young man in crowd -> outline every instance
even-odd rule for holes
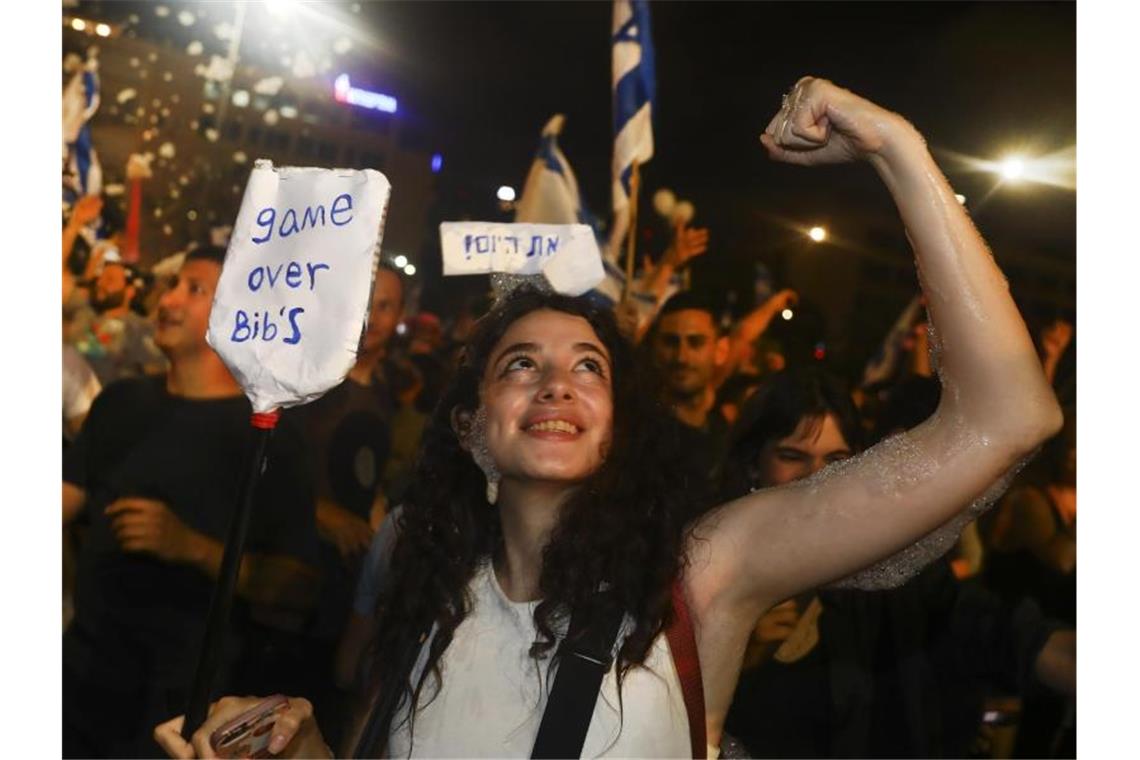
[[[171,363],[165,375],[122,380],[107,386],[93,405],[81,433],[65,455],[63,471],[63,523],[84,519],[90,524],[78,561],[74,620],[63,640],[63,752],[66,757],[128,757],[160,755],[150,736],[153,723],[185,709],[240,476],[248,455],[251,405],[206,339],[208,317],[224,257],[223,249],[208,247],[189,253],[174,286],[161,300],[155,341]],[[312,565],[316,542],[311,482],[307,478],[303,440],[285,419],[271,438],[266,468],[258,484],[246,551],[240,570],[227,661],[240,655],[250,613],[306,615],[315,600],[318,579]]]
[[[708,302],[690,291],[676,294],[666,302],[651,330],[650,343],[653,359],[663,375],[665,400],[681,427],[681,434],[688,450],[700,459],[700,469],[711,476],[715,474],[726,450],[729,426],[716,405],[717,372],[729,357],[730,344],[728,337],[720,335],[713,309]]]

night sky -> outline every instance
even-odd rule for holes
[[[778,105],[780,96],[802,74],[822,75],[909,117],[926,136],[932,148],[992,159],[1027,140],[1042,154],[1075,144],[1076,118],[1075,3],[763,3],[659,2],[650,4],[658,68],[658,102],[655,117],[656,156],[644,169],[647,189],[667,186],[696,203],[699,222],[726,225],[740,209],[764,209],[779,214],[845,213],[858,207],[882,215],[885,197],[869,170],[849,167],[808,170],[772,165],[756,140]],[[389,51],[391,71],[380,73],[440,129],[448,170],[473,184],[485,182],[488,198],[499,183],[520,184],[542,125],[556,111],[568,116],[561,144],[577,174],[588,205],[603,214],[609,207],[610,113],[610,2],[565,3],[367,3],[362,10]],[[1072,258],[1075,244],[1075,194],[1069,190],[1035,187],[1032,192],[996,192],[975,215],[992,240],[1056,258]],[[942,161],[953,185],[970,199],[981,199],[993,185],[993,177],[959,171],[948,161]]]
[[[657,63],[656,156],[642,170],[645,190],[668,187],[697,206],[696,224],[711,227],[710,252],[694,264],[693,286],[719,298],[736,289],[741,307],[749,306],[754,261],[766,261],[782,286],[778,252],[794,249],[809,254],[801,229],[819,221],[851,247],[886,252],[908,267],[911,256],[892,202],[869,166],[805,168],[772,164],[757,139],[779,104],[781,95],[803,74],[822,75],[908,117],[921,131],[1004,267],[1007,254],[1054,262],[1070,273],[1075,269],[1076,200],[1074,190],[1038,185],[998,188],[996,176],[969,170],[952,158],[959,154],[995,160],[1016,147],[1037,155],[1076,148],[1076,8],[1072,3],[766,3],[654,2],[651,9]],[[446,157],[441,216],[471,211],[486,219],[494,214],[493,190],[500,184],[521,185],[542,125],[555,112],[567,115],[561,145],[577,175],[587,206],[604,216],[609,210],[611,134],[609,37],[612,7],[607,1],[564,3],[393,3],[365,5],[361,15],[371,20],[389,69],[374,68],[379,83],[396,89],[423,114]],[[861,332],[884,330],[907,297],[904,293],[862,322]],[[1034,276],[1011,273],[1016,295],[1021,279]],[[851,346],[852,358],[868,349]]]

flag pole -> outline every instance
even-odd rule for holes
[[[238,499],[231,520],[219,575],[213,591],[208,618],[181,734],[187,742],[207,718],[211,689],[220,665],[234,596],[251,515],[255,490],[265,465],[268,444],[280,414],[275,410],[267,413],[254,413],[250,421],[253,429],[252,444],[246,470],[238,492]]]
[[[629,208],[629,225],[627,241],[627,250],[626,273],[623,296],[623,301],[628,299],[632,287],[635,259],[638,202],[639,198],[639,163],[636,159],[632,162],[631,169]]]

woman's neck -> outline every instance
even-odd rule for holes
[[[574,487],[562,484],[538,483],[532,482],[524,484],[506,479],[501,483],[497,504],[500,514],[504,545],[495,558],[494,567],[499,584],[508,598],[515,602],[539,600],[540,596],[539,584],[542,568],[542,555],[557,522],[560,508],[574,491]]]

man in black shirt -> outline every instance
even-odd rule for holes
[[[107,387],[95,402],[78,439],[65,456],[63,476],[63,524],[81,516],[90,523],[78,563],[74,620],[63,641],[63,731],[65,756],[110,757],[159,756],[150,734],[154,724],[185,709],[240,476],[248,454],[250,405],[220,359],[205,341],[208,316],[225,252],[210,247],[189,253],[174,286],[160,302],[156,341],[171,363],[166,376],[122,380]],[[246,554],[240,572],[227,663],[243,655],[240,644],[247,616],[253,607],[304,614],[316,600],[317,574],[312,568],[316,539],[313,500],[302,437],[286,422],[273,434],[267,465],[257,489]]]
[[[727,448],[729,426],[716,404],[717,370],[728,358],[729,338],[721,335],[711,306],[692,291],[676,294],[666,302],[651,330],[649,340],[654,361],[663,374],[665,399],[679,424],[679,433],[684,449],[693,453],[695,465],[714,482]]]

